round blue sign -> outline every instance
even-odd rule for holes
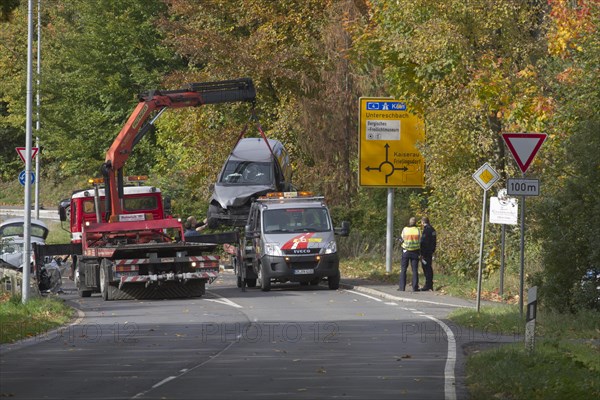
[[[19,181],[21,185],[25,186],[25,180],[26,172],[24,169],[19,175]],[[32,186],[35,182],[35,176],[34,172],[30,172],[30,184],[32,184]]]

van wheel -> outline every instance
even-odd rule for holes
[[[261,290],[267,292],[265,291],[270,291],[271,287],[271,284],[269,279],[264,277],[263,270],[263,266],[259,265],[258,281],[260,284]]]
[[[330,290],[335,290],[339,289],[340,279],[340,275],[339,270],[336,275],[328,277],[328,286]]]

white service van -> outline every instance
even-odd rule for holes
[[[324,199],[307,192],[274,192],[261,197],[252,203],[245,231],[244,259],[247,260],[247,268],[237,268],[238,278],[238,285],[242,282],[253,288],[257,282],[263,291],[269,291],[273,282],[298,282],[304,285],[317,285],[322,279],[326,279],[330,289],[338,289],[340,281],[339,260],[335,235],[347,236],[349,232],[349,222],[343,221],[341,228],[334,229],[330,214]]]

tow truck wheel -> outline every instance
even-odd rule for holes
[[[260,265],[259,266],[258,277],[258,281],[260,284],[261,290],[267,292],[265,291],[270,291],[271,287],[271,284],[269,279],[264,277],[262,264]]]
[[[339,289],[340,279],[340,275],[339,270],[338,273],[336,275],[328,277],[328,286],[330,290],[335,290]]]
[[[109,301],[115,299],[115,290],[119,290],[109,284],[109,277],[108,266],[106,262],[102,262],[99,275],[100,285],[100,289],[102,297],[105,301]]]
[[[81,283],[80,276],[79,267],[78,265],[75,269],[74,274],[74,280],[78,293],[79,296],[83,298],[86,297],[90,297],[92,293],[92,290],[86,290],[84,285]]]

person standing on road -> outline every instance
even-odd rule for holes
[[[432,265],[433,255],[436,249],[436,231],[432,225],[431,225],[428,217],[422,217],[422,233],[420,243],[421,263],[425,278],[425,284],[421,289],[421,291],[426,291],[433,290],[433,270]]]
[[[413,292],[419,291],[418,282],[418,266],[420,254],[421,233],[420,229],[416,226],[416,218],[412,216],[409,220],[408,226],[404,227],[401,234],[402,246],[402,250],[401,267],[398,291],[405,291],[407,269],[410,261],[412,272],[412,286]]]

